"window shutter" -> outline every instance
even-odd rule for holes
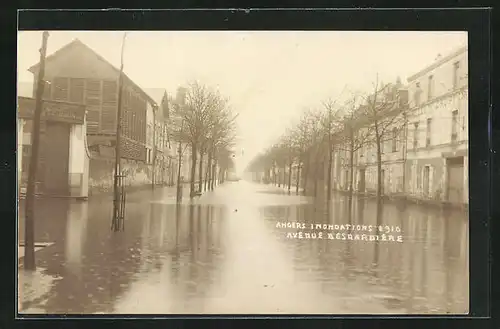
[[[89,79],[87,80],[86,81],[86,99],[85,101],[87,105],[94,106],[100,106],[101,104],[101,80]]]
[[[103,105],[114,106],[118,105],[117,104],[117,82],[113,81],[103,81],[103,95],[102,93],[103,101]]]
[[[70,86],[69,91],[69,99],[71,102],[80,103],[84,103],[84,93],[85,81],[84,79],[76,78],[71,78],[69,82]]]
[[[69,85],[68,78],[67,78],[58,77],[54,78],[54,85],[53,96],[54,100],[65,101],[69,100],[68,99],[68,93]]]

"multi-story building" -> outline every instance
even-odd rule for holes
[[[374,121],[377,120],[378,128],[378,134],[380,138],[382,194],[388,195],[402,194],[404,189],[405,145],[404,139],[405,133],[405,120],[408,107],[408,93],[398,78],[396,83],[385,85],[383,95],[379,95],[381,105],[376,106],[382,110],[367,110],[366,105],[361,105],[357,111],[362,119],[357,125],[354,134],[354,143],[352,185],[354,193],[376,193],[378,178],[377,144],[375,134]],[[350,161],[351,151],[350,141],[346,141],[343,145],[336,145],[333,160],[332,171],[332,189],[343,190],[349,190],[351,175],[351,165]]]
[[[395,84],[391,84],[386,88],[386,92],[384,98],[381,102],[386,104],[393,103],[391,109],[386,113],[376,113],[379,127],[378,132],[380,137],[381,169],[382,195],[389,195],[402,194],[404,187],[403,179],[404,177],[405,156],[404,139],[405,115],[407,111],[407,105],[408,99],[407,92],[399,80]],[[363,193],[375,193],[377,188],[378,178],[378,172],[376,134],[373,122],[368,122],[368,126],[361,127],[360,132],[365,136],[370,136],[367,141],[355,154],[355,171],[353,188],[358,192]]]
[[[79,40],[76,39],[46,58],[44,81],[46,80],[45,99],[50,100],[78,103],[86,105],[87,111],[86,119],[87,129],[86,139],[88,147],[91,153],[90,170],[90,182],[91,188],[96,186],[107,187],[111,186],[113,178],[113,165],[116,137],[116,124],[118,96],[118,83],[120,71],[102,57]],[[148,94],[123,73],[122,106],[122,123],[121,146],[122,168],[127,175],[128,184],[138,184],[147,183],[151,178],[151,168],[147,164],[147,118],[148,108],[152,109],[158,107],[156,103]],[[40,64],[36,64],[28,70],[34,74],[34,81],[36,81]],[[36,84],[32,90],[36,94]]]
[[[159,104],[157,108],[153,108],[148,112],[147,121],[147,152],[146,154],[147,162],[154,167],[155,174],[154,177],[155,184],[170,185],[174,185],[174,176],[176,155],[175,146],[171,144],[168,130],[169,126],[170,112],[168,95],[165,89],[157,88],[146,89],[147,93]]]
[[[422,200],[432,200],[457,204],[468,204],[468,55],[467,47],[463,47],[444,57],[440,56],[431,64],[407,79],[410,96],[410,112],[408,120],[408,145],[406,174],[408,178],[406,193],[414,198]]]

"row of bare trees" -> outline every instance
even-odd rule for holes
[[[370,93],[364,94],[353,92],[346,92],[347,88],[336,98],[329,98],[325,100],[316,108],[309,108],[304,111],[298,121],[282,135],[277,143],[255,158],[247,169],[251,171],[259,171],[264,173],[264,179],[270,181],[271,173],[278,186],[287,183],[289,192],[291,187],[292,166],[296,174],[295,187],[297,195],[301,186],[304,194],[317,195],[319,180],[326,171],[327,200],[331,198],[334,158],[335,153],[345,155],[341,165],[349,170],[348,187],[350,197],[352,197],[355,165],[355,158],[358,152],[371,147],[376,149],[377,177],[377,184],[376,195],[379,200],[382,195],[382,155],[384,147],[389,141],[395,140],[399,143],[406,142],[406,136],[408,99],[400,81],[385,84],[379,81],[377,76]],[[288,183],[285,179],[285,169],[288,165]],[[313,178],[312,192],[307,190],[311,188],[310,182]]]
[[[222,183],[226,172],[233,165],[231,156],[236,136],[235,129],[235,120],[237,116],[233,113],[228,100],[215,89],[197,82],[192,82],[182,89],[181,97],[174,102],[171,127],[172,131],[171,135],[173,140],[179,143],[179,158],[188,147],[191,152],[190,197],[207,190],[214,190],[216,176]],[[196,177],[196,165],[198,165],[198,177]],[[195,186],[197,178],[199,185]],[[206,166],[203,165],[206,158]],[[219,167],[219,173],[215,172]]]

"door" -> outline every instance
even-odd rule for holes
[[[360,193],[364,193],[365,192],[366,184],[365,180],[366,176],[365,169],[361,169],[359,172],[360,177],[359,180],[358,186],[358,190]]]
[[[429,192],[430,172],[430,168],[429,166],[425,166],[424,168],[423,179],[423,193],[424,197],[428,198],[429,196]]]
[[[70,124],[55,122],[47,122],[44,140],[44,145],[43,149],[45,164],[44,173],[45,171],[43,188],[45,194],[60,195],[69,195],[69,186],[68,177],[70,128]]]
[[[462,203],[463,201],[464,172],[463,157],[458,158],[450,159],[448,161],[448,192],[447,190],[448,198],[449,203]]]

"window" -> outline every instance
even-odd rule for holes
[[[86,82],[86,94],[85,92],[86,100],[86,104],[92,106],[100,106],[101,104],[101,80],[89,79]]]
[[[413,148],[415,151],[418,147],[418,141],[419,135],[418,137],[419,130],[418,132],[419,127],[419,123],[417,122],[414,123],[413,141]]]
[[[458,111],[456,110],[455,109],[452,113],[452,125],[451,142],[454,143],[458,140]]]
[[[430,117],[428,120],[427,118],[427,123],[426,140],[426,147],[429,147],[431,144],[431,132],[432,120]]]
[[[69,83],[68,78],[55,77],[54,81],[54,85],[53,96],[54,100],[67,101],[69,96],[68,94],[69,88]]]
[[[72,102],[79,103],[83,103],[84,101],[84,91],[85,79],[75,78],[70,78],[69,85],[70,85],[69,92],[69,100]]]
[[[420,99],[422,91],[419,82],[417,82],[416,85],[416,87],[414,95],[414,100],[415,106],[420,106]]]
[[[433,96],[434,88],[434,79],[433,75],[430,75],[428,78],[428,100],[431,100]]]
[[[459,63],[458,61],[454,63],[453,68],[453,87],[455,90],[458,86],[458,78],[459,78],[458,74],[460,66],[460,61]]]
[[[392,152],[396,152],[397,150],[397,129],[395,128],[393,128],[392,133]]]

